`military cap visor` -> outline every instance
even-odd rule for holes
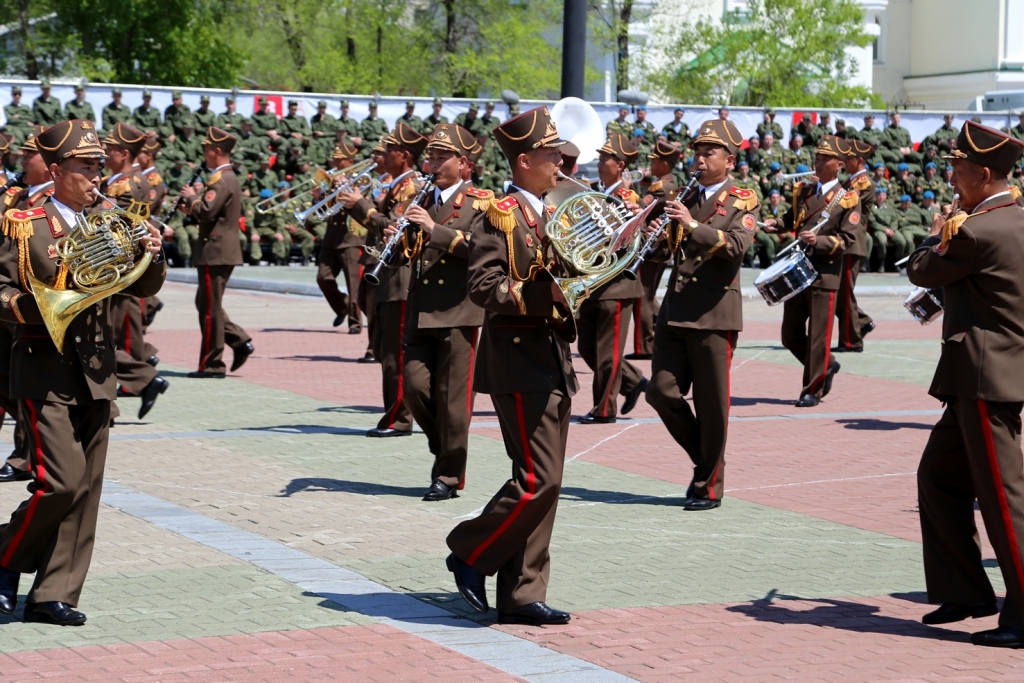
[[[958,136],[956,148],[941,158],[948,159],[964,159],[988,168],[1004,176],[1011,171],[1024,150],[1024,142],[986,126],[969,121],[962,127]]]
[[[430,140],[426,147],[427,151],[432,149],[450,151],[467,158],[477,145],[476,138],[472,132],[460,125],[444,123],[439,123],[434,128]]]

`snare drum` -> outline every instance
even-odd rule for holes
[[[917,287],[904,302],[905,307],[917,321],[923,325],[930,323],[942,315],[943,311],[942,293],[941,289],[930,290],[922,287]]]
[[[804,252],[798,249],[775,263],[760,274],[754,283],[756,288],[770,306],[778,305],[797,295],[812,284],[819,275]]]

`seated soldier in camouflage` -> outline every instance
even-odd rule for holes
[[[790,208],[790,204],[782,200],[781,192],[774,188],[769,191],[768,201],[761,204],[760,211],[760,221],[763,222],[770,218],[777,219],[777,227],[761,227],[756,231],[752,245],[752,256],[758,257],[761,268],[766,268],[774,262],[778,250],[793,242],[794,238],[792,231],[779,232],[784,217]]]
[[[270,261],[276,265],[287,265],[290,249],[290,238],[285,234],[283,213],[279,210],[262,213],[256,212],[253,217],[253,223],[249,234],[250,258],[253,263],[259,263],[263,258],[262,248],[264,244],[270,244]],[[262,189],[259,195],[261,200],[270,198],[275,192],[270,189]]]
[[[936,201],[936,196],[934,192],[930,190],[925,190],[922,195],[920,208],[925,217],[925,225],[931,226],[932,217],[936,214],[941,212],[941,207]]]
[[[894,263],[909,254],[911,250],[908,246],[908,240],[899,230],[899,216],[895,208],[889,205],[887,191],[884,186],[877,186],[875,193],[875,205],[869,216],[869,233],[872,237],[872,263],[877,264],[875,270],[884,270],[890,260]]]
[[[900,198],[900,204],[897,210],[898,218],[898,228],[907,240],[909,252],[914,250],[929,234],[930,228],[930,223],[926,224],[921,210],[912,203],[912,197],[908,194],[902,194]]]
[[[944,182],[938,173],[938,166],[933,162],[928,162],[925,166],[923,176],[917,179],[915,191],[915,200],[918,204],[922,203],[924,192],[929,190],[933,193],[933,197],[940,195],[943,189]]]
[[[285,210],[282,215],[283,226],[287,240],[287,257],[284,264],[278,265],[286,265],[290,258],[291,242],[296,241],[300,243],[302,265],[308,265],[315,246],[315,240],[312,233],[299,224],[293,213]],[[279,185],[279,191],[286,191],[281,199],[286,200],[290,197],[291,184],[283,180]]]
[[[899,163],[894,177],[890,179],[890,191],[899,196],[906,194],[913,196],[916,191],[916,179],[910,172],[909,164],[905,163]]]

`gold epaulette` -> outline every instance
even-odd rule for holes
[[[114,183],[107,188],[107,194],[112,197],[116,197],[122,195],[131,193],[131,188],[129,178],[125,178]]]
[[[619,188],[615,193],[626,202],[637,203],[639,202],[639,197],[636,192],[629,188]]]
[[[840,201],[840,207],[845,210],[852,208],[858,205],[860,199],[857,191],[850,189],[843,197]]]
[[[474,198],[472,209],[480,211],[488,211],[495,200],[494,192],[488,190],[484,190],[470,187],[466,191],[467,195]]]
[[[866,175],[862,175],[854,180],[854,182],[850,185],[854,189],[860,192],[868,189],[871,185],[871,181]]]
[[[941,239],[939,247],[940,250],[944,249],[949,241],[958,234],[960,227],[971,216],[963,211],[946,220],[943,225],[941,231]]]
[[[1015,185],[1009,185],[1009,192],[1011,196],[1015,200],[1019,199],[1022,195],[1021,189]]]
[[[147,175],[147,179],[150,186],[153,187],[157,186],[163,182],[163,180],[159,173],[154,171]]]
[[[220,181],[223,172],[219,171],[210,176],[207,181],[205,185],[209,186],[213,185]]]
[[[414,198],[417,192],[415,185],[410,178],[401,184],[400,188],[396,188],[392,196],[393,201],[402,204],[404,204]]]
[[[729,190],[729,194],[734,197],[733,207],[741,211],[752,211],[756,209],[759,203],[756,193],[751,190],[735,186],[731,186]]]
[[[659,191],[663,189],[663,180],[658,180],[650,185],[648,189],[648,194],[652,194]]]
[[[517,220],[513,213],[518,203],[514,196],[511,195],[502,200],[492,202],[487,211],[486,217],[491,224],[504,233],[509,234],[513,232],[517,224]]]
[[[11,209],[4,214],[2,230],[4,235],[12,239],[18,240],[25,239],[33,236],[32,220],[36,218],[45,217],[46,213],[44,208],[40,207],[23,211]]]
[[[5,192],[4,201],[7,208],[11,207],[18,199],[21,194],[26,188],[22,187],[11,187]]]

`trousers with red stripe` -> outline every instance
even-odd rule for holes
[[[633,313],[634,321],[634,338],[633,353],[648,356],[652,354],[655,331],[655,324],[660,306],[657,296],[657,291],[666,268],[665,264],[645,261],[640,268],[639,278],[643,287],[643,297],[635,300]]]
[[[6,461],[11,467],[20,472],[27,472],[30,466],[26,441],[24,431],[24,422],[19,419],[17,401],[9,397],[9,382],[11,366],[11,348],[14,337],[14,326],[7,323],[0,323],[0,425],[5,417],[9,417],[14,423],[14,449]]]
[[[235,349],[252,340],[243,328],[231,321],[223,307],[223,297],[229,279],[233,270],[233,266],[198,266],[198,286],[195,303],[199,314],[199,321],[202,338],[198,370],[214,373],[226,373],[226,366],[222,357],[225,344]]]
[[[978,505],[988,537],[993,547],[1006,588],[1006,596],[999,619],[999,625],[1024,630],[1024,487],[1024,465],[1021,454],[1021,403],[999,403],[970,398],[950,397],[942,416],[931,432],[917,472],[919,505],[926,584],[930,603],[972,603],[995,602],[995,595],[985,570],[975,520],[975,499]]]
[[[377,424],[377,429],[394,429],[400,431],[411,431],[414,421],[404,402],[405,389],[404,384],[404,357],[403,340],[407,301],[388,301],[376,303],[373,321],[373,354],[382,367],[382,390],[385,413]]]
[[[812,286],[785,302],[781,330],[781,342],[804,366],[801,395],[811,394],[820,399],[823,394],[825,376],[831,361],[831,338],[836,297],[836,291]]]
[[[724,494],[724,466],[730,403],[730,365],[737,338],[736,331],[709,330],[660,325],[655,332],[652,377],[647,389],[647,400],[658,413],[671,435],[689,456],[694,466],[692,498],[705,500],[721,500]],[[692,388],[693,411],[685,398]]]
[[[633,391],[642,379],[641,371],[623,358],[629,331],[634,300],[595,300],[587,299],[580,307],[577,319],[578,337],[578,352],[593,372],[593,406],[589,414],[599,417],[616,417],[618,395],[625,395]]]
[[[322,248],[319,254],[316,282],[333,312],[340,317],[347,317],[349,329],[362,330],[362,321],[360,303],[358,294],[362,279],[362,269],[359,262],[362,255],[362,248],[351,247],[343,249],[332,249]],[[348,292],[341,292],[337,277],[340,273],[343,277]]]
[[[19,415],[24,419],[33,478],[28,487],[30,496],[14,512],[9,523],[0,528],[0,567],[23,573],[37,573],[27,600],[29,604],[52,601],[60,601],[77,606],[92,555],[108,443],[111,401],[92,400],[80,405],[68,405],[35,400],[20,400]]]
[[[558,393],[495,394],[491,396],[498,418],[507,452],[512,462],[512,476],[487,504],[479,516],[456,525],[447,538],[447,544],[454,554],[486,576],[497,574],[497,610],[508,611],[539,601],[545,601],[550,569],[549,547],[561,485],[572,398]]]
[[[449,487],[461,488],[464,482],[467,461],[469,428],[472,414],[473,393],[471,389],[475,346],[479,327],[455,327],[451,328],[424,328],[406,331],[404,374],[405,386],[404,404],[427,437],[430,451],[435,457],[431,472],[431,481],[439,479]]]
[[[864,257],[847,253],[844,257],[844,267],[837,296],[836,315],[838,322],[837,345],[848,350],[857,349],[862,349],[864,340],[861,334],[861,329],[872,321],[871,317],[862,311],[859,307],[854,291],[857,279]]]
[[[155,368],[145,361],[156,353],[156,349],[144,340],[141,302],[139,298],[132,295],[116,294],[111,297],[111,306],[110,319],[112,323],[116,352],[116,373],[119,384],[131,395],[139,395],[142,391],[158,374]]]

